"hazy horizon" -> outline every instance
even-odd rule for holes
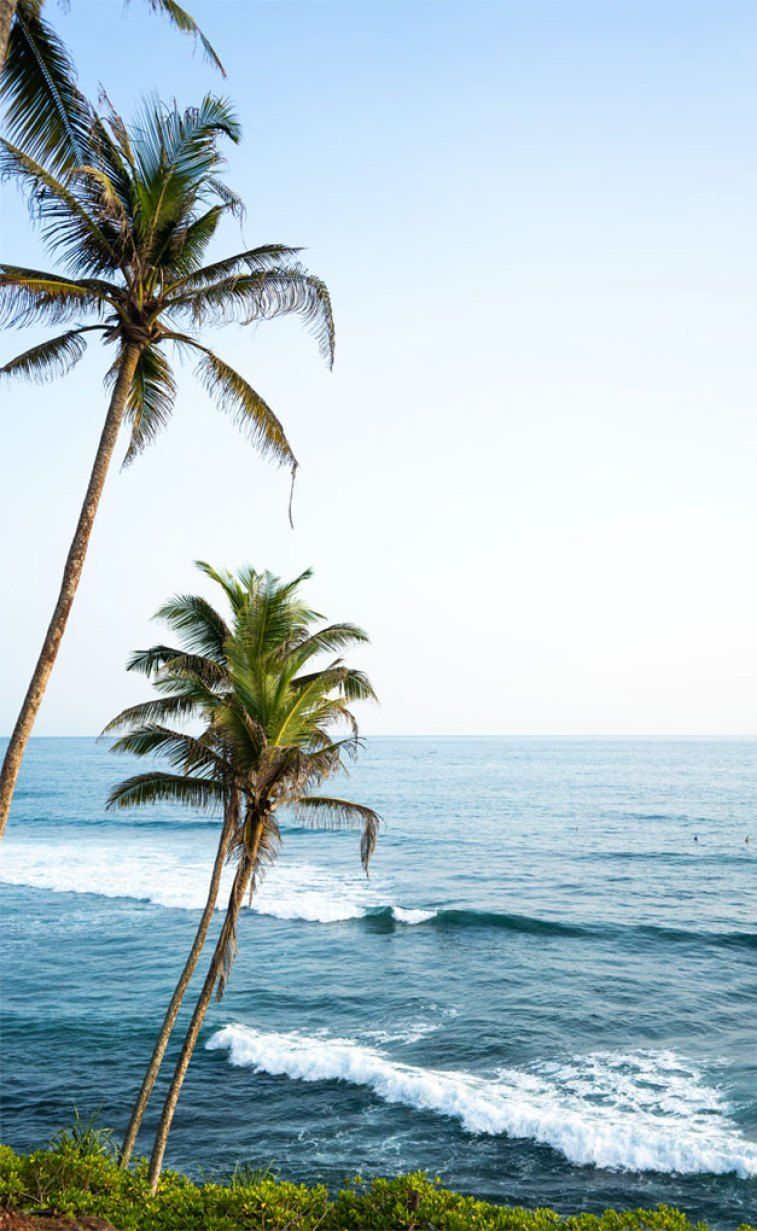
[[[227,93],[237,106],[245,137],[229,154],[228,178],[249,207],[243,235],[229,223],[213,251],[275,241],[308,245],[304,260],[333,291],[337,328],[337,365],[330,376],[297,321],[208,333],[216,350],[239,367],[282,418],[300,463],[291,531],[287,521],[288,476],[260,460],[180,367],[177,411],[167,430],[130,470],[109,476],[77,602],[34,734],[85,738],[148,690],[123,669],[130,652],[164,636],[148,617],[174,591],[211,591],[191,563],[199,557],[232,568],[249,562],[288,577],[312,565],[311,600],[329,618],[359,622],[373,641],[356,659],[370,673],[383,704],[359,708],[365,735],[521,738],[755,738],[757,596],[753,301],[757,268],[754,69],[757,7],[738,3],[280,3],[186,0],[229,69],[225,82],[145,5],[73,0],[69,14],[52,5],[49,16],[73,51],[89,94],[101,83],[127,118],[151,89],[186,106],[207,91]],[[4,600],[0,604],[0,732],[10,732],[44,635],[104,415],[107,354],[95,343],[73,375],[42,388],[15,383],[2,389]],[[3,186],[3,259],[50,269],[18,192]],[[7,331],[2,338],[3,362],[51,331]]]

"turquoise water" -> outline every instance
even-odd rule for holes
[[[493,1200],[577,1211],[672,1202],[724,1229],[757,1215],[757,743],[374,739],[343,790],[379,809],[386,821],[369,882],[360,873],[356,835],[284,827],[284,854],[240,928],[240,953],[226,998],[210,1012],[177,1115],[167,1161],[190,1171],[220,1174],[242,1159],[291,1177],[339,1184],[346,1175],[426,1168],[452,1186]],[[203,904],[217,825],[164,809],[113,819],[103,809],[108,787],[132,767],[91,740],[33,740],[2,855],[4,972],[4,1139],[21,1149],[37,1145],[78,1109],[121,1127]]]

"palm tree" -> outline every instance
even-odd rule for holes
[[[98,334],[115,351],[109,374],[113,390],[85,498],[65,567],[58,600],[0,772],[0,836],[4,830],[20,764],[70,613],[111,458],[124,418],[132,430],[124,464],[129,465],[168,421],[177,391],[165,348],[199,359],[196,371],[206,390],[250,438],[260,453],[295,470],[297,463],[280,421],[244,377],[198,339],[198,328],[237,320],[246,324],[290,313],[299,314],[316,335],[323,356],[332,364],[334,337],[330,298],[323,282],[308,273],[296,259],[298,249],[270,243],[203,265],[206,250],[224,214],[240,212],[241,202],[220,178],[219,136],[238,142],[240,128],[228,102],[208,95],[198,107],[183,111],[150,101],[130,132],[110,107],[102,115],[91,111],[82,162],[59,178],[26,151],[6,140],[0,141],[0,171],[20,180],[49,245],[65,271],[54,273],[0,264],[0,320],[17,327],[43,322],[66,326],[65,331],[17,356],[0,369],[0,376],[19,376],[42,382],[67,372],[83,355],[89,335]]]
[[[189,957],[171,1001],[129,1125],[122,1153],[122,1164],[127,1165],[185,991],[198,960],[218,894],[221,863],[230,855],[236,866],[223,925],[175,1069],[156,1136],[150,1167],[153,1191],[157,1185],[176,1104],[213,992],[222,997],[236,952],[238,919],[242,906],[278,853],[281,835],[275,816],[281,807],[291,808],[303,819],[330,824],[357,824],[362,828],[361,857],[366,871],[377,837],[379,817],[372,809],[348,800],[311,793],[325,779],[344,768],[344,758],[356,755],[360,734],[349,704],[376,697],[365,674],[344,664],[342,650],[368,640],[361,628],[345,623],[320,626],[321,617],[302,602],[297,591],[310,571],[285,584],[270,574],[247,569],[235,576],[199,563],[200,569],[223,589],[232,613],[229,622],[199,595],[176,596],[158,612],[183,639],[183,647],[158,645],[134,655],[128,667],[152,678],[158,696],[122,712],[105,731],[122,733],[113,748],[140,756],[164,755],[175,772],[151,771],[123,780],[109,797],[109,807],[128,808],[166,801],[223,813],[224,820],[205,910]],[[315,662],[322,654],[338,655],[322,667]],[[185,729],[188,722],[202,731],[191,736]],[[346,725],[346,733],[339,739],[333,728]]]

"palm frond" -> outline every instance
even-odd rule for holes
[[[117,298],[118,288],[107,282],[95,279],[72,280],[50,273],[7,264],[0,264],[0,324],[10,327],[25,327],[41,323],[58,324],[80,318],[83,313],[93,312],[99,315]]]
[[[171,270],[172,276],[189,274],[199,267],[208,245],[216,231],[220,221],[228,207],[223,203],[215,204],[199,217],[191,219],[186,225],[169,230],[163,250],[156,254],[156,262]]]
[[[65,47],[53,29],[42,17],[39,4],[18,0],[10,37],[6,61],[0,79],[0,97],[6,104],[5,124],[8,136],[34,158],[45,163],[51,170],[60,172],[85,161],[92,121],[92,110],[77,86],[75,69]]]
[[[107,809],[123,809],[167,802],[202,811],[215,810],[223,804],[224,792],[221,784],[211,779],[154,771],[129,777],[115,786],[109,794],[106,804]]]
[[[350,623],[341,623],[328,626],[304,637],[285,648],[285,652],[295,661],[302,665],[310,658],[320,653],[331,653],[340,651],[359,644],[366,644],[370,641],[367,634],[362,628]]]
[[[206,181],[207,192],[212,194],[223,203],[232,215],[241,221],[245,216],[246,211],[243,199],[223,181],[213,175],[208,175]]]
[[[172,292],[180,288],[197,289],[211,285],[238,273],[243,269],[250,271],[272,270],[280,267],[287,260],[296,256],[303,249],[279,244],[269,244],[250,249],[196,270],[169,288]]]
[[[65,264],[74,272],[102,273],[120,268],[121,256],[102,223],[90,214],[68,185],[54,175],[22,149],[3,138],[0,142],[0,176],[17,180],[26,194],[32,216],[40,223],[49,249],[60,254]]]
[[[153,11],[162,13],[178,30],[195,38],[200,44],[206,57],[221,73],[225,77],[226,73],[223,65],[215,50],[202,31],[193,17],[187,12],[174,0],[146,0]]]
[[[197,201],[209,191],[208,177],[224,162],[218,147],[218,137],[222,134],[235,142],[239,140],[240,128],[233,109],[227,100],[207,94],[199,106],[180,111],[176,105],[168,109],[156,98],[147,101],[133,130],[131,142],[137,173],[133,180],[137,203],[135,215],[139,243],[150,260],[154,261],[157,253],[165,250],[167,236],[172,228],[186,222]]]
[[[131,436],[122,467],[128,467],[133,461],[154,439],[167,422],[173,409],[176,393],[176,387],[170,365],[162,352],[155,346],[148,346],[140,352],[127,402],[127,416],[131,424]]]
[[[367,876],[371,857],[375,849],[382,818],[372,808],[340,798],[320,796],[303,796],[294,803],[295,814],[307,823],[319,823],[322,817],[329,827],[358,827],[362,828],[361,845],[361,861]]]
[[[176,595],[158,609],[154,618],[166,621],[173,630],[185,638],[187,647],[190,652],[206,656],[216,662],[223,663],[225,659],[225,648],[230,635],[230,630],[223,618],[204,597],[193,595]]]
[[[137,671],[149,677],[161,669],[171,660],[182,655],[183,651],[178,648],[161,645],[152,646],[148,649],[135,651],[127,661],[126,671]]]
[[[29,349],[0,367],[0,377],[20,377],[41,384],[49,382],[68,373],[82,357],[86,349],[86,343],[81,330],[71,330]]]
[[[132,729],[115,740],[111,747],[111,751],[139,756],[161,755],[174,767],[182,766],[186,772],[192,773],[198,769],[205,769],[211,772],[222,771],[225,767],[222,758],[206,743],[183,732],[164,727],[156,723],[149,722]]]
[[[337,664],[307,676],[298,676],[292,682],[292,687],[308,689],[311,685],[315,685],[319,692],[334,689],[346,700],[350,702],[356,701],[377,700],[377,695],[368,677],[363,671]]]
[[[196,698],[192,692],[161,697],[128,707],[122,711],[103,728],[102,737],[124,730],[153,723],[164,724],[168,721],[178,721],[191,718],[196,710]]]
[[[189,686],[199,682],[205,688],[215,689],[227,682],[228,676],[225,666],[204,655],[187,653],[179,649],[162,645],[158,645],[142,651],[136,651],[127,662],[126,669],[130,671],[137,671],[144,675],[156,677],[154,681],[158,687],[166,683],[169,687],[178,686],[179,682],[184,682]]]
[[[197,374],[206,390],[221,410],[231,415],[236,425],[253,443],[263,456],[270,456],[281,464],[287,463],[294,469],[297,463],[282,425],[270,407],[238,372],[205,347],[191,343],[204,354],[197,367]]]
[[[247,274],[232,274],[198,289],[186,289],[169,301],[168,308],[190,312],[195,323],[216,325],[239,321],[245,325],[292,314],[302,317],[306,326],[315,337],[321,353],[329,365],[333,365],[335,336],[333,314],[329,292],[324,282],[295,264],[288,268],[261,269]]]

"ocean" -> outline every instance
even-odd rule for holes
[[[576,1212],[671,1203],[725,1231],[757,1216],[757,742],[374,738],[339,791],[376,807],[386,820],[368,880],[362,875],[355,833],[309,830],[283,818],[283,855],[240,924],[238,958],[225,999],[211,1008],[179,1105],[166,1162],[196,1175],[223,1176],[238,1162],[273,1168],[283,1177],[339,1185],[347,1178],[424,1168],[451,1187],[499,1202]],[[37,1147],[78,1111],[121,1130],[205,898],[218,823],[164,807],[113,817],[103,807],[109,787],[135,768],[92,739],[39,739],[31,742],[2,855],[4,1140],[20,1150]],[[149,1150],[152,1113],[139,1147]]]

